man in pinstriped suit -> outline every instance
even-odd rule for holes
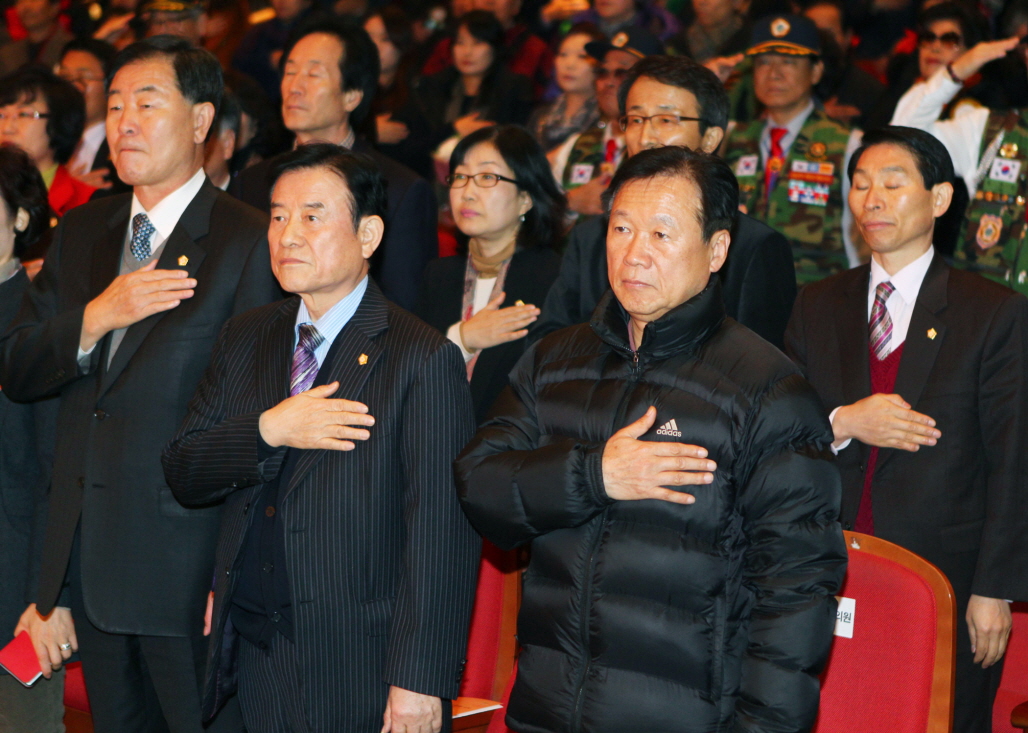
[[[444,337],[388,301],[368,275],[368,260],[382,239],[385,185],[372,161],[330,145],[305,145],[282,159],[276,170],[269,238],[273,271],[284,289],[300,296],[247,312],[226,324],[184,423],[164,454],[165,473],[177,499],[188,507],[225,500],[217,552],[212,630],[204,688],[204,715],[209,718],[236,690],[248,731],[434,733],[449,725],[449,700],[457,695],[473,594],[478,541],[457,504],[451,463],[475,429],[463,358]]]

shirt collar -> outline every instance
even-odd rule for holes
[[[166,196],[149,211],[144,208],[134,193],[132,199],[130,221],[139,213],[146,213],[151,223],[157,232],[160,241],[166,240],[174,229],[184,211],[199,191],[205,179],[205,172],[201,166],[192,177],[182,186]]]
[[[786,137],[791,140],[797,136],[810,115],[814,111],[815,105],[811,99],[805,108],[788,122],[783,126],[787,129]],[[763,134],[769,137],[771,128],[778,127],[768,116]]]
[[[890,281],[905,303],[912,304],[916,301],[920,288],[934,256],[934,247],[930,246],[925,253],[893,275],[889,275],[879,263],[872,257],[871,262],[870,291],[873,293],[879,284],[885,281]]]
[[[319,333],[324,339],[323,344],[328,347],[353,316],[363,298],[370,278],[366,275],[351,292],[335,304],[313,324]],[[312,323],[311,315],[305,304],[301,299],[295,322],[295,331],[294,335],[298,340],[299,326],[306,323]]]

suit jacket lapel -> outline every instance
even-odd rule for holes
[[[843,404],[851,404],[871,394],[868,337],[867,291],[870,275],[870,267],[865,265],[859,269],[863,272],[858,276],[853,278],[848,285],[839,295],[839,301],[836,310],[836,331],[839,343],[843,399]]]
[[[940,255],[936,253],[924,278],[916,300],[908,330],[893,392],[900,395],[915,411],[946,335],[946,326],[938,315],[946,306],[949,269]],[[882,450],[879,466],[895,454],[896,450]]]
[[[329,371],[323,379],[319,376],[318,382],[324,384],[338,381],[340,385],[334,397],[359,401],[362,389],[384,351],[375,339],[388,327],[388,307],[386,301],[374,281],[369,281],[368,288],[355,314],[334,340],[330,353],[332,359],[328,364]],[[306,450],[300,456],[281,500],[288,496],[303,479],[323,458],[328,450]]]
[[[287,300],[277,312],[275,317],[258,333],[256,347],[257,362],[256,369],[256,386],[259,404],[262,408],[274,406],[289,397],[291,360],[294,347],[295,320],[300,301],[297,296]]]
[[[200,190],[184,211],[172,233],[166,241],[157,265],[157,269],[186,269],[191,278],[195,276],[206,255],[206,249],[196,242],[206,235],[209,229],[210,215],[217,191],[206,179]],[[157,324],[176,309],[172,309],[151,316],[130,326],[115,354],[101,384],[101,396],[105,393],[118,378],[145,339]],[[179,265],[180,260],[187,264]]]

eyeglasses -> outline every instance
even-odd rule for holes
[[[467,186],[470,180],[474,180],[476,185],[481,188],[490,188],[494,187],[501,181],[509,182],[519,186],[518,181],[499,174],[482,172],[473,175],[463,174],[456,174],[448,175],[445,179],[447,186],[451,188],[462,188]]]
[[[640,130],[649,120],[656,130],[670,130],[678,128],[683,121],[693,121],[702,122],[703,118],[687,116],[663,114],[649,116],[633,115],[621,117],[619,123],[622,131],[626,131],[630,129]]]
[[[929,46],[938,41],[945,47],[952,49],[965,45],[962,36],[958,33],[952,31],[937,35],[930,31],[925,31],[920,34],[919,39],[919,44],[923,46]]]
[[[628,74],[628,69],[619,68],[612,70],[600,67],[597,71],[597,77],[602,79],[603,78],[613,77],[614,79],[619,80],[623,79]]]
[[[50,118],[50,113],[35,111],[37,110],[24,110],[12,114],[0,112],[0,122],[15,119],[21,121]]]

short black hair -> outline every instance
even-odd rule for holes
[[[641,77],[651,78],[659,83],[687,90],[696,97],[702,119],[699,123],[701,135],[709,127],[727,128],[730,104],[728,95],[722,83],[712,71],[684,56],[673,56],[662,55],[645,57],[629,69],[618,90],[618,102],[621,115],[625,115],[627,98],[632,85]]]
[[[451,175],[463,162],[468,152],[478,144],[487,143],[493,144],[513,173],[519,189],[526,192],[533,202],[533,206],[525,215],[525,220],[518,232],[516,245],[520,248],[538,247],[556,248],[562,239],[567,205],[566,198],[556,183],[543,150],[535,138],[524,129],[516,125],[497,125],[480,129],[462,138],[451,153],[449,169]]]
[[[380,69],[377,47],[362,26],[353,20],[322,14],[310,15],[296,27],[289,37],[281,57],[280,72],[284,70],[285,65],[295,45],[306,36],[320,33],[336,37],[343,47],[339,62],[343,91],[358,90],[362,92],[362,101],[350,114],[350,127],[359,128],[370,112],[377,86]]]
[[[76,38],[66,43],[61,52],[61,61],[69,52],[76,51],[90,54],[99,61],[106,78],[117,54],[117,50],[110,43],[97,39],[87,37],[85,38]]]
[[[224,131],[230,129],[238,135],[242,116],[242,108],[238,98],[227,86],[223,93],[221,106],[212,126],[219,134]]]
[[[110,86],[117,72],[129,64],[157,59],[165,59],[170,62],[174,70],[178,90],[191,104],[210,103],[214,106],[215,117],[220,109],[224,87],[222,71],[217,58],[207,50],[195,47],[185,39],[168,35],[158,35],[133,43],[117,54],[107,75],[106,90],[110,92]],[[214,128],[213,123],[208,133],[209,138]]]
[[[981,42],[989,39],[989,32],[987,22],[977,11],[964,3],[952,0],[948,0],[932,6],[922,12],[918,18],[918,26],[921,31],[925,31],[930,24],[942,20],[949,20],[957,23],[960,27],[965,47],[969,49]]]
[[[326,143],[312,143],[299,146],[294,150],[282,156],[272,170],[269,182],[272,190],[279,177],[290,172],[324,167],[342,178],[349,192],[349,204],[354,231],[358,229],[363,217],[374,215],[386,220],[387,198],[385,181],[375,162],[367,155],[351,152],[337,145]]]
[[[50,212],[47,189],[40,173],[27,154],[18,146],[3,143],[0,147],[0,194],[10,219],[15,217],[19,208],[25,209],[29,216],[29,223],[22,232],[15,231],[14,255],[20,258],[27,249],[36,243],[49,226]]]
[[[0,79],[0,107],[24,101],[30,103],[41,97],[46,104],[50,114],[46,119],[46,132],[55,162],[62,165],[71,158],[84,130],[85,118],[85,101],[81,92],[71,83],[58,77],[49,70],[40,66],[28,66]]]
[[[472,10],[461,16],[457,21],[454,27],[454,39],[460,28],[464,27],[472,37],[480,41],[487,43],[492,47],[494,56],[491,68],[495,67],[505,59],[507,50],[506,43],[506,35],[502,25],[493,13],[483,10]]]
[[[681,177],[693,181],[700,193],[699,221],[704,242],[709,243],[715,233],[722,230],[732,230],[737,219],[739,194],[737,180],[730,166],[718,156],[677,146],[668,146],[642,151],[629,158],[619,167],[603,197],[604,209],[609,216],[613,201],[620,189],[630,182],[661,177]]]
[[[888,126],[870,130],[864,133],[861,146],[851,156],[847,173],[851,181],[855,170],[862,154],[872,146],[884,144],[892,144],[906,149],[912,156],[923,180],[925,189],[929,190],[939,183],[952,181],[955,175],[952,160],[948,151],[942,142],[929,133],[915,128],[896,126]]]

